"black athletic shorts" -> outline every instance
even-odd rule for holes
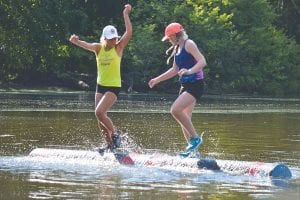
[[[103,94],[107,92],[111,92],[114,93],[118,98],[119,93],[121,88],[120,87],[116,87],[104,86],[97,84],[96,87],[96,92],[99,93]]]
[[[181,86],[179,93],[180,96],[183,92],[187,91],[185,92],[187,92],[192,95],[192,96],[196,98],[196,100],[199,100],[202,95],[203,95],[204,91],[204,80],[202,79],[200,80],[195,81],[197,82],[191,83],[182,83]]]

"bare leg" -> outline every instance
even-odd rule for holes
[[[183,110],[183,112],[191,121],[192,116],[192,112],[194,108],[195,104],[195,103],[192,104],[188,106],[188,107]],[[182,126],[181,126],[185,139],[188,144],[190,137],[190,136],[186,129]]]
[[[107,115],[107,111],[113,106],[117,99],[116,95],[114,93],[110,92],[107,92],[103,94],[97,93],[96,94],[95,100],[96,104],[95,114],[98,120],[98,125],[101,132],[102,130],[102,132],[105,137],[106,142],[110,145],[112,145],[112,135],[115,131],[113,124],[111,120]]]
[[[183,131],[183,133],[187,141],[189,141],[189,138],[195,136],[197,136],[197,134],[192,123],[191,118],[192,111],[196,102],[196,99],[190,94],[186,92],[184,92],[176,99],[171,108],[171,113],[172,115],[181,126]]]
[[[104,137],[105,141],[109,144],[113,143],[112,142],[112,140],[111,135],[109,130],[107,129],[106,128],[102,123],[98,121],[98,125],[99,129],[101,132],[101,133]]]

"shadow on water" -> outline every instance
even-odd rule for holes
[[[53,162],[27,157],[34,148],[52,148],[82,150],[89,151],[105,142],[99,134],[93,110],[94,93],[44,93],[38,94],[29,92],[21,93],[1,93],[0,100],[0,141],[1,145],[0,154],[0,199],[22,199],[35,198],[58,199],[80,199],[84,196],[91,199],[159,199],[277,199],[299,199],[300,183],[300,133],[300,116],[299,99],[265,99],[240,97],[222,98],[206,96],[196,107],[196,111],[192,118],[195,128],[200,132],[204,131],[204,142],[200,149],[201,156],[224,160],[255,161],[262,161],[270,163],[282,162],[290,166],[293,176],[291,180],[273,180],[268,177],[242,175],[195,169],[167,169],[136,166],[137,167],[123,166],[116,162],[97,162],[82,159],[70,161]],[[165,97],[144,95],[130,95],[122,94],[118,102],[109,114],[117,127],[132,138],[127,147],[148,154],[152,153],[174,155],[186,148],[180,128],[168,112],[174,96]]]

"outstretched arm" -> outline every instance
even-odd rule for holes
[[[122,53],[123,50],[127,45],[132,36],[132,25],[131,21],[129,17],[129,13],[131,12],[131,6],[130,4],[126,4],[124,9],[123,11],[123,15],[125,24],[125,28],[126,28],[125,32],[122,36],[118,44],[118,47],[121,53]]]
[[[177,75],[178,71],[178,68],[175,62],[174,62],[172,67],[168,70],[167,71],[160,75],[155,78],[151,79],[148,83],[149,87],[152,88],[157,84],[161,82],[169,79],[172,78]]]
[[[99,51],[100,45],[99,43],[89,43],[79,39],[79,36],[78,36],[74,34],[70,36],[69,41],[74,44],[80,47],[90,51],[95,52],[95,53]]]

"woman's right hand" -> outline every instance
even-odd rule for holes
[[[70,36],[69,41],[74,44],[78,44],[77,43],[79,39],[80,38],[76,35],[74,34]]]
[[[151,79],[148,83],[149,87],[152,88],[158,83],[160,82],[155,78],[153,79]]]

